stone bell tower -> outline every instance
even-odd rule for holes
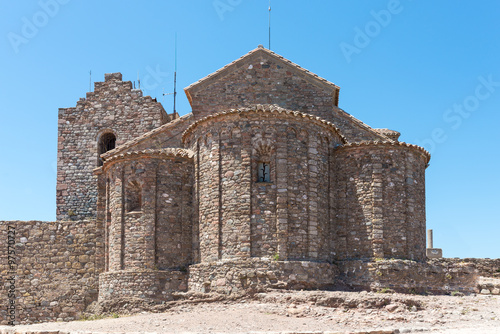
[[[102,165],[99,155],[160,126],[170,120],[172,116],[167,114],[160,103],[148,96],[144,97],[142,91],[138,89],[132,89],[131,81],[122,81],[121,73],[105,74],[105,82],[95,82],[94,92],[88,92],[85,98],[81,98],[77,103],[76,107],[59,109],[58,124],[57,202],[57,220],[64,220],[70,219],[75,220],[92,219],[96,217],[97,188],[97,177],[93,175],[92,170]]]

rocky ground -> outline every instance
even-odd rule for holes
[[[114,313],[106,319],[68,322],[47,323],[15,327],[16,333],[26,333],[33,331],[59,330],[66,333],[79,331],[120,333],[141,332],[172,333],[238,333],[261,332],[312,333],[333,332],[346,333],[363,331],[373,333],[402,333],[423,332],[455,334],[476,333],[500,333],[500,295],[450,296],[428,296],[366,292],[271,291],[266,293],[257,293],[250,297],[228,300],[216,295],[204,297],[203,302],[196,295],[159,307],[153,307],[149,310],[162,313],[143,312],[133,315],[137,310],[133,304],[124,304],[120,306],[122,312],[109,311]],[[372,332],[377,329],[387,329],[383,332]]]

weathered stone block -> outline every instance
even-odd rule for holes
[[[443,256],[442,251],[442,249],[436,248],[427,248],[426,251],[426,256],[431,259],[435,259],[444,257]]]

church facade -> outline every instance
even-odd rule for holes
[[[358,265],[386,259],[400,259],[420,265],[425,261],[425,171],[431,156],[423,148],[398,141],[399,133],[393,130],[372,128],[339,108],[339,87],[261,46],[185,89],[193,112],[181,117],[166,113],[160,103],[123,81],[119,73],[107,74],[104,82],[95,83],[95,90],[79,101],[76,108],[59,109],[57,220],[96,220],[103,237],[103,271],[99,276],[99,300],[125,296],[165,300],[175,291],[221,291],[227,293],[241,289],[265,287],[298,288],[327,288],[334,285],[338,277],[362,276],[365,287],[375,276],[366,267],[360,275]]]

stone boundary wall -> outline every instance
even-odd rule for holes
[[[439,260],[440,262],[450,264],[462,263],[465,262],[474,264],[474,265],[478,271],[478,275],[480,276],[494,278],[500,278],[500,258],[496,259],[482,258],[444,258]]]
[[[463,263],[470,263],[476,268],[479,279],[477,285],[477,292],[483,294],[487,294],[500,295],[500,258],[496,259],[482,258],[443,258],[435,261],[443,264],[448,265]]]
[[[99,302],[108,301],[119,298],[136,298],[158,301],[168,301],[173,300],[172,296],[172,292],[187,291],[187,272],[173,271],[119,271],[102,273],[99,277]]]
[[[334,286],[339,272],[336,266],[328,263],[313,262],[305,261],[276,261],[254,258],[242,260],[228,260],[215,262],[195,264],[189,267],[189,278],[188,285],[189,291],[204,292],[216,292],[229,294],[233,292],[248,290],[256,291],[268,288],[295,289],[315,289],[328,288]]]
[[[430,260],[427,262],[419,262],[408,260],[391,259],[370,262],[361,260],[343,261],[338,263],[340,269],[346,284],[358,289],[380,291],[386,289],[391,289],[397,292],[408,293],[422,293],[443,294],[450,293],[457,291],[467,294],[477,292],[477,281],[478,277],[474,265],[466,262],[454,263],[448,263],[440,261]]]
[[[52,222],[30,221],[0,221],[0,324],[7,325],[10,319],[7,313],[7,308],[13,300],[15,307],[15,324],[22,324],[51,321],[67,321],[77,319],[86,306],[97,299],[98,289],[98,274],[103,268],[102,236],[100,230],[95,221],[68,221]],[[9,265],[8,250],[13,255],[11,250],[15,250],[15,259]],[[8,248],[8,242],[12,240],[13,235],[15,243],[13,248]],[[10,297],[8,291],[13,286],[15,298]],[[8,280],[13,276],[15,280]]]

